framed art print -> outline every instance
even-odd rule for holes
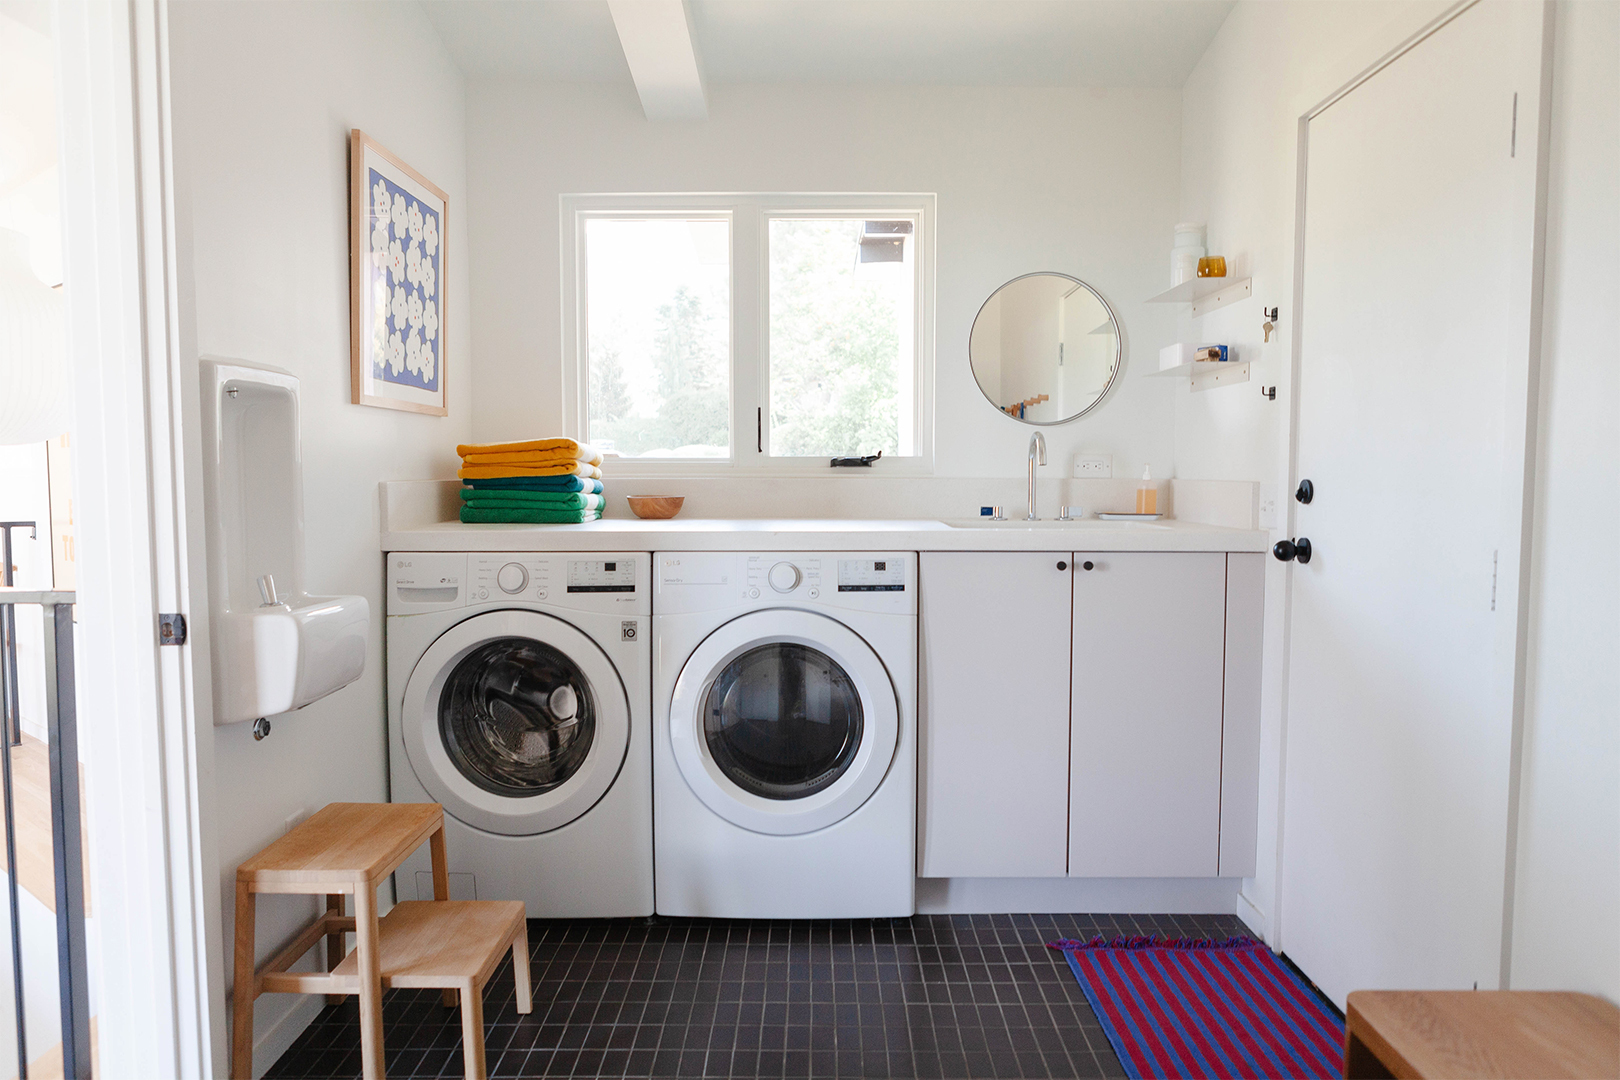
[[[447,415],[445,347],[446,335],[445,269],[447,196],[443,191],[356,128],[350,134],[351,366],[353,403],[441,416]]]

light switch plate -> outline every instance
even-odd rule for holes
[[[1111,455],[1080,453],[1075,456],[1072,475],[1076,478],[1103,479],[1112,477],[1112,464]]]

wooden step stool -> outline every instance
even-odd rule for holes
[[[529,1014],[532,1008],[525,911],[523,901],[405,901],[397,904],[379,922],[379,955],[383,988],[435,988],[456,991],[461,1007],[465,1075],[470,1080],[484,1080],[486,1074],[482,990],[509,948],[512,954],[518,1013]],[[304,992],[352,992],[359,984],[359,956],[352,952],[327,976],[313,976],[325,985]]]
[[[531,1001],[524,903],[516,901],[449,902],[442,809],[438,804],[330,804],[238,867],[234,959],[232,1076],[247,1080],[252,1074],[253,1003],[261,993],[356,994],[359,1000],[363,1076],[368,1080],[382,1080],[384,1073],[381,991],[387,987],[442,988],[447,1006],[461,1002],[466,1076],[480,1080],[485,1076],[481,990],[509,947],[512,951],[519,1012],[529,1013]],[[256,896],[267,893],[325,895],[328,909],[264,965],[254,970]],[[435,900],[399,903],[381,920],[376,914],[375,891],[422,842],[430,843]],[[328,972],[292,972],[288,969],[325,937]],[[342,915],[344,894],[353,894],[356,915]],[[356,950],[343,956],[346,933],[356,934]]]

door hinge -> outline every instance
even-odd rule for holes
[[[1493,613],[1496,609],[1499,551],[1493,551],[1493,568],[1491,588],[1490,609]]]
[[[159,645],[185,645],[187,641],[187,628],[185,616],[179,613],[159,613]]]

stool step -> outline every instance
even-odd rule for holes
[[[519,932],[525,929],[525,904],[520,901],[406,901],[397,904],[379,922],[379,959],[384,988],[455,988],[467,985],[481,986],[495,969]],[[358,953],[351,951],[331,974],[339,984],[357,983]]]

